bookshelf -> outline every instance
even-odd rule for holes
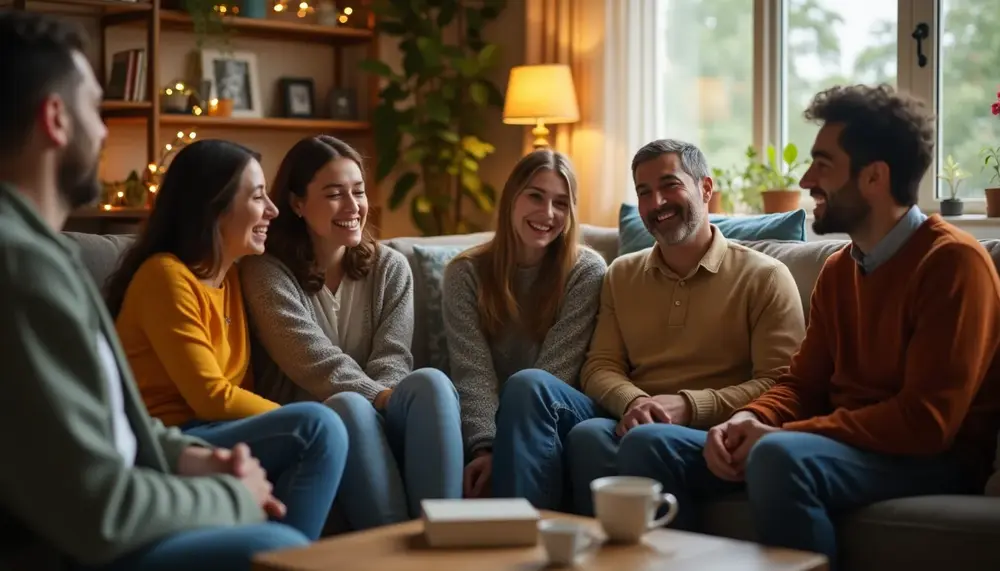
[[[146,164],[157,164],[162,151],[161,132],[204,129],[225,130],[225,137],[239,143],[242,134],[277,132],[311,134],[352,135],[365,141],[359,148],[368,161],[375,161],[375,149],[369,121],[365,119],[348,121],[319,118],[302,119],[279,117],[246,118],[167,113],[162,110],[159,94],[167,78],[160,77],[161,31],[195,32],[193,19],[185,11],[162,6],[170,0],[0,0],[1,7],[97,18],[100,30],[99,37],[95,38],[100,56],[97,72],[102,81],[108,81],[106,38],[118,27],[145,28],[146,71],[144,81],[145,101],[105,100],[101,107],[102,115],[109,124],[126,123],[144,126]],[[364,48],[366,57],[379,58],[377,35],[374,31],[374,19],[369,14],[364,27],[327,26],[297,21],[226,16],[222,18],[225,29],[235,37],[285,42],[298,42],[324,46],[333,50],[333,88],[344,87],[346,73],[362,73],[343,69],[343,52],[344,48]],[[122,222],[141,222],[148,214],[148,208],[122,207],[87,207],[73,213],[71,221],[80,221],[102,233],[110,227],[119,228]],[[359,85],[358,95],[367,97],[367,105],[359,104],[370,112],[377,106],[378,78],[368,75]],[[377,185],[368,187],[372,205],[369,218],[375,230],[381,221]],[[193,35],[189,50],[198,49]],[[134,165],[137,171],[142,172],[146,165]],[[356,0],[356,4],[365,4],[365,0]]]

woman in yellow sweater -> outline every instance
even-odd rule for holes
[[[345,426],[333,410],[316,403],[297,403],[283,407],[254,393],[248,330],[236,264],[241,257],[263,253],[269,223],[278,213],[266,193],[263,173],[256,154],[236,144],[218,140],[203,140],[185,147],[175,157],[164,178],[147,225],[107,284],[107,298],[121,341],[150,415],[222,449],[246,443],[267,473],[274,488],[270,515],[280,517],[312,539],[318,538],[338,488],[346,462],[348,440]]]

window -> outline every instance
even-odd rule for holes
[[[898,8],[897,0],[786,0],[784,55],[784,86],[782,131],[782,146],[789,143],[796,145],[800,156],[807,157],[819,126],[802,118],[804,111],[816,93],[837,84],[886,82],[896,87]]]
[[[753,123],[754,112],[753,77],[754,6],[751,0],[673,0],[657,2],[658,61],[663,62],[660,66],[666,100],[659,112],[658,132],[663,136],[685,140],[698,145],[705,154],[710,166],[730,166],[738,163],[754,140]]]
[[[1000,181],[991,181],[990,171],[982,168],[984,161],[980,156],[981,148],[1000,146],[1000,119],[991,115],[990,106],[996,99],[1000,78],[1000,51],[997,46],[1000,17],[997,0],[942,0],[938,9],[936,36],[939,40],[937,54],[937,73],[933,73],[939,121],[938,160],[941,165],[949,155],[970,176],[958,186],[958,196],[964,199],[984,199],[984,188],[1000,186]],[[934,200],[950,197],[949,184],[938,181]]]
[[[763,153],[770,144],[780,151],[788,142],[796,145],[800,159],[806,159],[818,126],[804,120],[802,113],[815,93],[836,83],[888,83],[927,100],[937,118],[937,154],[922,184],[919,206],[926,211],[938,211],[940,200],[950,196],[949,185],[938,177],[949,155],[967,175],[958,188],[967,214],[985,211],[984,187],[1000,187],[1000,180],[992,179],[992,169],[983,169],[983,148],[1000,146],[1000,119],[990,112],[1000,89],[1000,50],[996,49],[1000,19],[997,0],[675,0],[658,3],[658,21],[663,40],[657,40],[668,110],[657,122],[660,132],[695,142],[704,150],[712,166],[739,173],[746,164],[745,151],[748,145]],[[926,37],[918,42],[913,31],[926,29]],[[801,205],[810,211],[812,201],[804,195]],[[759,210],[760,204],[751,204],[736,211]]]

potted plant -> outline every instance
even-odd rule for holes
[[[958,191],[963,179],[967,178],[968,174],[961,170],[960,166],[950,154],[946,158],[942,171],[938,178],[948,183],[949,189],[949,197],[940,201],[940,214],[943,216],[961,216],[963,212],[963,202],[958,196]]]
[[[807,163],[798,161],[798,151],[796,145],[789,143],[783,148],[780,165],[778,160],[776,148],[772,145],[767,146],[767,162],[763,164],[763,180],[765,184],[761,191],[764,213],[792,212],[798,209],[801,197],[801,190],[796,187],[798,176],[794,174],[795,170]]]
[[[780,163],[777,155],[777,151],[773,145],[767,146],[766,162],[758,160],[756,150],[751,144],[746,151],[747,165],[742,175],[744,183],[743,192],[743,201],[754,211],[768,213],[790,212],[798,209],[802,191],[794,187],[798,178],[794,171],[808,162],[799,162],[797,147],[790,143],[783,148]]]
[[[392,211],[409,204],[411,219],[418,230],[425,236],[466,233],[481,230],[468,216],[469,204],[485,213],[491,213],[495,206],[497,191],[482,180],[479,167],[482,160],[494,151],[494,146],[479,137],[490,107],[503,108],[503,95],[490,78],[499,60],[499,44],[485,42],[482,36],[483,27],[499,16],[505,6],[505,0],[487,0],[470,4],[462,0],[438,0],[429,3],[406,0],[383,0],[373,5],[377,31],[396,40],[403,57],[399,71],[377,58],[361,62],[362,69],[380,76],[382,85],[372,121],[377,159],[376,181],[380,182],[394,172],[397,176],[387,204]]]
[[[738,189],[736,183],[738,176],[732,169],[723,169],[716,167],[712,169],[712,175],[715,184],[712,196],[709,203],[709,213],[718,214],[734,211],[734,203]]]
[[[1000,185],[1000,147],[987,147],[981,150],[981,154],[984,158],[983,169],[990,168],[993,172],[990,179],[991,184]],[[987,206],[987,216],[993,218],[1000,217],[1000,186],[993,186],[985,189],[985,194]]]

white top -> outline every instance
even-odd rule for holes
[[[113,352],[105,336],[99,332],[97,342],[97,348],[105,374],[105,378],[108,388],[111,407],[114,439],[116,449],[123,459],[127,467],[134,466],[137,453],[137,440],[125,412],[121,377],[116,362]]]
[[[334,294],[326,285],[311,299],[321,328],[334,345],[338,347],[358,363],[361,367],[365,366],[370,352],[371,340],[365,333],[364,314],[370,302],[368,288],[364,287],[364,282],[350,279],[345,277]]]

